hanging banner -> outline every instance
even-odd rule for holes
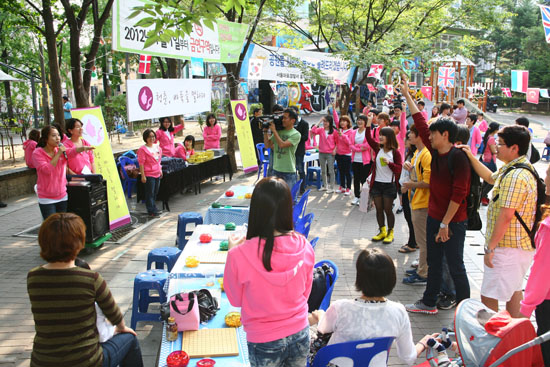
[[[248,34],[249,25],[221,20],[217,20],[220,48],[220,58],[219,62],[224,63],[237,63],[239,60],[240,54],[243,48],[244,42]]]
[[[139,74],[150,74],[151,58],[151,56],[147,55],[140,55],[138,71]]]
[[[210,111],[211,107],[212,81],[209,79],[136,79],[138,80],[127,80],[127,104],[128,122],[132,121],[148,119],[166,116],[172,116],[184,114],[201,113],[199,112]]]
[[[391,95],[394,92],[393,85],[389,84],[391,85],[383,85],[383,88],[387,90],[386,91]]]
[[[540,89],[540,96],[543,98],[550,98],[548,91],[548,89]]]
[[[344,60],[340,57],[325,53],[315,52],[255,45],[251,44],[243,61],[241,71],[240,77],[245,78],[249,78],[250,68],[249,70],[250,59],[261,59],[263,62],[259,77],[255,76],[256,79],[276,81],[301,82],[307,81],[304,73],[308,67],[319,70],[322,76],[333,81],[337,84],[342,84],[346,83],[350,67],[349,61]]]
[[[449,67],[439,67],[438,72],[438,78],[437,85],[442,88],[452,88],[454,87],[455,79],[455,68]]]
[[[275,96],[277,96],[277,83],[269,83],[270,86]]]
[[[108,205],[110,229],[113,230],[121,226],[131,222],[129,211],[121,183],[109,138],[108,133],[100,107],[71,109],[72,117],[80,120],[83,124],[82,129],[83,138],[95,147],[94,154],[96,168],[98,173],[102,175],[107,182],[107,189]]]
[[[526,101],[529,103],[538,104],[539,102],[539,88],[527,88],[526,97]]]
[[[423,86],[422,88],[421,86],[421,91],[424,96],[429,100],[431,101],[432,99],[432,92],[433,90],[431,86]]]
[[[262,75],[263,65],[264,61],[263,59],[255,58],[251,58],[250,60],[249,58],[248,69],[248,79],[253,80],[260,80]]]
[[[510,89],[511,88],[501,88],[503,95],[510,98],[511,96],[512,98],[512,95]]]
[[[192,57],[191,60],[191,71],[193,76],[200,76],[204,77],[205,76],[204,71],[204,66],[203,59],[201,58],[196,58]]]
[[[244,94],[246,95],[250,94],[249,93],[247,82],[241,82],[240,85],[242,89]]]
[[[384,65],[382,64],[372,64],[370,67],[370,68],[369,72],[367,76],[369,77],[373,77],[377,79],[379,79],[381,78],[381,74],[383,70]]]
[[[377,91],[376,86],[375,88],[372,84],[368,83],[367,84],[368,89],[370,92],[374,92]]]
[[[249,120],[247,104],[246,100],[232,100],[231,103],[238,143],[244,172],[246,173],[258,170],[255,146],[253,139]]]

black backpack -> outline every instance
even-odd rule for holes
[[[310,295],[308,299],[308,312],[312,312],[318,310],[328,289],[332,284],[334,280],[334,272],[332,268],[327,264],[322,264],[324,265],[314,268],[313,273],[313,280],[312,287]],[[327,279],[328,281],[328,288],[327,285]]]
[[[533,144],[531,144],[531,155],[529,160],[531,164],[533,164],[539,161],[541,157],[540,154],[540,152],[535,148]]]
[[[501,176],[501,180],[510,172],[515,169],[525,169],[529,171],[534,177],[536,181],[537,185],[537,199],[535,216],[533,228],[529,229],[529,228],[525,222],[516,210],[514,214],[517,219],[528,234],[530,238],[532,247],[536,248],[534,240],[537,231],[542,217],[542,207],[545,203],[546,197],[546,186],[543,179],[539,177],[538,173],[533,168],[528,165],[524,163],[518,163],[509,167]],[[494,203],[494,201],[498,200],[499,195],[497,195],[492,199]]]
[[[471,165],[469,159],[467,158],[468,163],[470,167],[470,190],[466,198],[468,223],[467,228],[469,230],[481,230],[482,226],[481,218],[479,212],[481,197],[481,183],[480,178]],[[466,154],[460,149],[452,147],[448,157],[448,165],[451,175],[454,176],[453,158],[455,154]]]

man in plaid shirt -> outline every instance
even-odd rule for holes
[[[529,235],[515,216],[516,210],[529,229],[534,225],[537,200],[537,183],[531,172],[525,168],[516,167],[505,174],[513,165],[524,164],[534,171],[526,156],[530,143],[530,133],[525,127],[517,125],[504,127],[498,133],[497,158],[506,164],[494,174],[480,162],[471,152],[468,146],[464,145],[460,146],[467,154],[473,167],[482,179],[489,183],[494,185],[493,196],[488,209],[486,238],[484,262],[484,275],[481,291],[482,302],[491,309],[498,311],[498,301],[506,302],[506,310],[514,317],[521,317],[520,311],[520,302],[523,298],[522,287],[523,280],[530,265],[534,254]]]

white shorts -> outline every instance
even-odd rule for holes
[[[484,275],[481,290],[481,295],[490,298],[505,302],[510,301],[515,291],[522,291],[524,278],[532,262],[535,251],[528,251],[516,248],[512,248],[496,247],[492,262],[494,268],[484,267]]]

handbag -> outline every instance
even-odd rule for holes
[[[187,313],[190,311],[196,312],[191,309],[197,307],[198,318],[199,322],[206,322],[212,319],[216,314],[219,307],[218,300],[210,294],[212,293],[206,289],[200,289],[202,290],[192,291],[188,293],[180,293],[171,297],[169,302],[163,303],[160,311],[162,320],[167,321],[168,317],[174,317],[174,315],[182,312]],[[180,330],[180,325],[177,318],[175,317],[179,332]],[[177,308],[176,309],[171,301],[176,300],[176,304]],[[185,329],[188,330],[198,330],[198,325],[196,329]],[[182,299],[178,301],[178,296]],[[191,301],[183,301],[191,299]]]
[[[196,293],[194,292],[187,293],[179,293],[170,297],[169,305],[170,309],[170,317],[174,317],[178,331],[198,330],[200,322],[199,305]]]

